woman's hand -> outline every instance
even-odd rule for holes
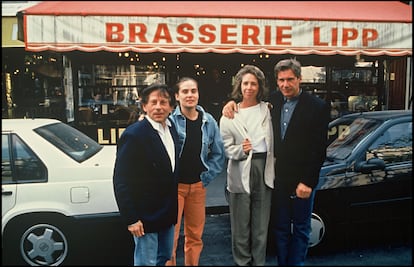
[[[242,144],[243,150],[246,155],[250,154],[249,153],[252,149],[252,145],[249,139],[247,139],[247,138],[243,140]]]

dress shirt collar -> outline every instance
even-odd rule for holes
[[[288,102],[289,101],[298,101],[299,98],[302,93],[302,89],[300,89],[299,94],[296,96],[289,99],[284,96],[283,99],[284,99],[284,103]]]
[[[145,116],[150,123],[154,129],[160,132],[164,132],[165,130],[161,123],[157,122],[153,120],[147,115],[145,115]],[[166,126],[171,127],[171,123],[170,120],[166,119]]]

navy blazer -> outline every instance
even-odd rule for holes
[[[173,123],[170,129],[175,145],[175,159],[176,165],[174,173],[171,167],[170,159],[163,143],[158,133],[146,118],[127,127],[120,137],[117,146],[117,155],[114,169],[113,182],[115,196],[121,216],[124,218],[127,225],[135,223],[139,220],[143,222],[145,232],[157,232],[177,222],[178,205],[177,200],[177,183],[178,155],[179,151],[178,142],[178,135]]]
[[[275,184],[275,188],[279,186],[294,193],[298,183],[301,182],[312,188],[316,186],[319,180],[319,173],[326,156],[328,125],[330,118],[329,107],[324,100],[303,91],[300,96],[286,131],[284,140],[282,141],[280,121],[284,100],[282,93],[279,91],[270,96],[270,102],[273,106],[272,113],[273,126],[275,139],[274,139],[276,163],[275,166],[276,173]]]

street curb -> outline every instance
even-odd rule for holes
[[[206,207],[206,214],[209,215],[213,215],[229,213],[229,206],[227,205],[225,206],[214,206]]]

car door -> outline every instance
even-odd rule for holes
[[[406,121],[397,123],[383,129],[382,135],[377,136],[364,151],[365,155],[362,161],[355,163],[353,178],[355,184],[349,197],[350,201],[348,210],[350,219],[352,223],[403,220],[407,219],[411,217],[412,197],[412,121]]]
[[[25,142],[14,133],[3,133],[2,136],[2,217],[11,209],[15,206],[19,187],[24,186],[27,188],[34,183],[43,182],[47,181],[47,168]]]
[[[2,134],[2,217],[11,209],[14,207],[16,200],[16,185],[12,178],[12,170],[10,142],[10,134]]]

